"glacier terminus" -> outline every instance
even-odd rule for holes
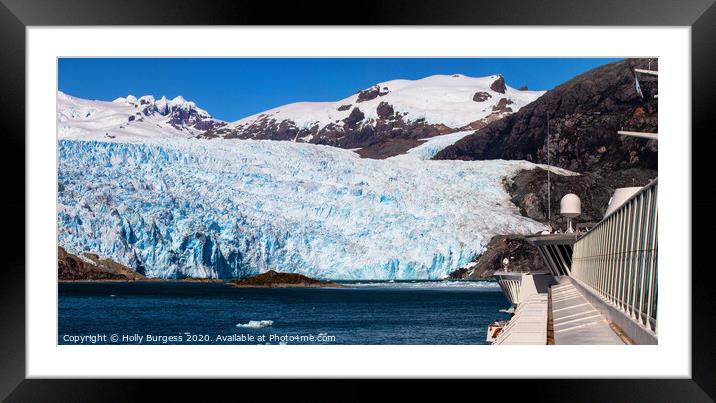
[[[543,229],[543,225],[521,215],[502,186],[502,180],[518,170],[537,166],[523,161],[444,161],[363,159],[351,151],[327,146],[265,140],[224,140],[204,141],[177,138],[134,141],[59,140],[58,205],[59,243],[73,251],[92,251],[124,263],[149,277],[170,278],[200,277],[213,278],[243,277],[271,269],[333,279],[440,279],[481,253],[492,235],[500,233],[532,233]]]

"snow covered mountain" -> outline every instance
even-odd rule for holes
[[[538,98],[544,91],[517,90],[506,85],[503,77],[499,75],[477,78],[457,74],[453,75],[436,75],[417,80],[394,80],[380,83],[336,102],[299,102],[278,107],[208,131],[201,136],[208,137],[285,140],[328,145],[351,149],[361,148],[357,152],[365,157],[384,158],[400,154],[420,143],[416,140],[454,132],[479,129],[490,123],[516,111]]]
[[[57,114],[58,136],[62,138],[89,139],[134,138],[152,138],[195,137],[209,130],[223,126],[227,123],[213,118],[205,110],[198,108],[194,102],[186,101],[181,95],[170,100],[164,97],[157,100],[152,96],[148,95],[137,98],[131,95],[118,98],[111,102],[86,100],[58,92],[57,101]]]
[[[206,139],[225,138],[282,140],[327,145],[354,150],[363,157],[385,158],[401,154],[421,144],[424,140],[436,136],[480,129],[489,123],[513,113],[543,95],[541,91],[516,90],[506,85],[503,77],[499,75],[477,78],[457,74],[432,76],[417,80],[396,80],[380,83],[336,102],[300,102],[279,107],[230,123],[215,119],[207,112],[181,97],[156,99],[148,94],[138,98],[131,95],[110,102],[84,100],[58,92],[58,132],[60,138],[85,139],[195,137]]]
[[[142,139],[103,141],[60,140],[59,147],[58,198],[59,243],[70,252],[92,251],[128,266],[149,277],[242,277],[272,269],[331,279],[435,279],[444,277],[482,252],[492,235],[503,233],[535,233],[545,226],[519,214],[502,185],[503,178],[537,165],[521,161],[423,161],[418,158],[381,160],[363,159],[351,151],[326,146],[288,142],[246,140]]]

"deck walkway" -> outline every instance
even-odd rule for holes
[[[532,294],[526,301],[518,305],[514,315],[505,327],[503,331],[495,340],[495,344],[513,345],[524,344],[534,345],[535,344],[547,344],[548,295],[545,293]]]
[[[585,299],[567,278],[558,279],[558,284],[551,286],[551,300],[555,345],[612,345],[625,344],[622,340],[614,331],[605,317],[590,303]]]

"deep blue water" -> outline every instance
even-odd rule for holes
[[[109,283],[59,283],[59,344],[169,344],[473,344],[485,344],[486,326],[496,319],[508,319],[497,311],[510,305],[494,283],[352,283],[348,288],[268,289],[233,288],[223,284],[165,282]],[[262,320],[274,322],[270,326],[258,328],[236,326]],[[125,338],[131,335],[143,336],[141,340]]]

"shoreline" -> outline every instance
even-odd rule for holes
[[[238,285],[232,284],[227,282],[227,284],[233,288],[242,288],[259,289],[282,288],[346,288],[346,286],[338,283],[334,283],[329,285],[293,284],[286,284],[264,285]]]
[[[167,279],[153,278],[151,279],[73,279],[58,279],[57,284],[79,284],[102,283],[180,283],[189,284],[193,283],[202,284],[223,284],[232,288],[268,289],[277,288],[361,288],[371,284],[380,285],[386,285],[395,284],[399,285],[412,284],[435,284],[435,285],[452,283],[457,284],[493,283],[496,281],[489,279],[456,279],[426,280],[329,280],[331,284],[322,285],[306,284],[253,284],[237,285],[231,282],[237,279]]]
[[[494,282],[494,280],[487,278],[474,279],[456,278],[447,278],[443,279],[403,279],[399,280],[389,279],[336,279],[324,280],[335,282],[342,284],[359,283],[438,283],[453,282],[458,283],[462,282],[467,283],[490,282]],[[194,278],[178,279],[149,278],[142,279],[58,279],[57,282],[199,282],[216,283],[227,282],[238,280],[234,278],[228,279]]]
[[[196,279],[171,279],[149,278],[142,279],[58,279],[57,283],[135,283],[137,282],[142,283],[173,282],[180,283],[226,283],[228,280],[218,279],[206,279],[202,278]]]

